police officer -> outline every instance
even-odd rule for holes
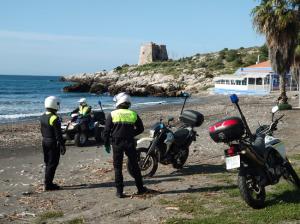
[[[134,138],[135,136],[140,134],[144,131],[144,127],[142,122],[140,118],[137,113],[133,111],[128,109],[131,105],[131,100],[130,96],[122,92],[115,96],[113,100],[116,102],[116,110],[112,111],[107,117],[105,127],[103,134],[104,139],[105,149],[109,154],[110,150],[110,136],[113,150],[113,162],[115,174],[116,194],[117,197],[122,198],[124,197],[123,190],[124,187],[123,182],[122,168],[124,153],[126,154],[133,168],[134,172],[134,177],[137,189],[138,189],[138,194],[142,194],[147,192],[148,190],[143,184],[141,173],[137,160],[137,155],[135,147],[136,144]]]
[[[44,182],[46,191],[51,190],[59,190],[60,188],[58,185],[53,183],[54,178],[56,169],[59,163],[60,155],[65,153],[65,147],[64,142],[61,131],[61,125],[60,120],[57,114],[56,114],[60,107],[60,103],[57,97],[53,96],[50,96],[45,99],[45,104],[46,112],[42,115],[40,120],[41,126],[41,131],[43,139],[42,140],[42,144],[44,156],[45,168],[45,178]]]
[[[81,117],[86,117],[90,116],[91,111],[91,107],[87,104],[87,102],[86,98],[82,98],[78,101],[79,103],[79,107],[78,107],[70,113],[79,113],[79,115],[83,116]]]

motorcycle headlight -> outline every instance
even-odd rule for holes
[[[151,138],[153,138],[155,134],[155,130],[150,130],[149,133]]]

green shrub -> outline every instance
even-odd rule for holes
[[[244,59],[244,65],[247,66],[252,65],[256,63],[258,54],[248,54],[250,55],[246,55]]]
[[[226,61],[231,62],[235,60],[238,56],[238,51],[236,50],[229,50],[226,54],[226,58],[225,56]]]
[[[292,106],[290,104],[286,103],[282,103],[278,105],[280,111],[281,110],[291,110],[292,108]]]

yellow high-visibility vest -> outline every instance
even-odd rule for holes
[[[50,126],[54,126],[53,125],[55,121],[58,117],[58,116],[52,113],[47,111],[46,114],[48,114],[46,115],[51,114],[49,121]]]
[[[82,115],[86,115],[88,113],[89,107],[88,105],[83,105],[85,106],[79,106],[79,114]]]
[[[137,120],[137,116],[136,112],[133,111],[128,109],[118,109],[111,112],[112,122],[115,123],[123,123],[134,124],[136,121]]]

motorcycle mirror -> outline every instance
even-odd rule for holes
[[[238,97],[236,94],[231,94],[233,95],[230,95],[231,102],[235,104],[239,102],[239,98]]]
[[[272,113],[275,114],[279,109],[279,107],[278,106],[274,106],[272,109]]]
[[[190,97],[190,94],[186,92],[183,92],[182,95],[182,97]]]

